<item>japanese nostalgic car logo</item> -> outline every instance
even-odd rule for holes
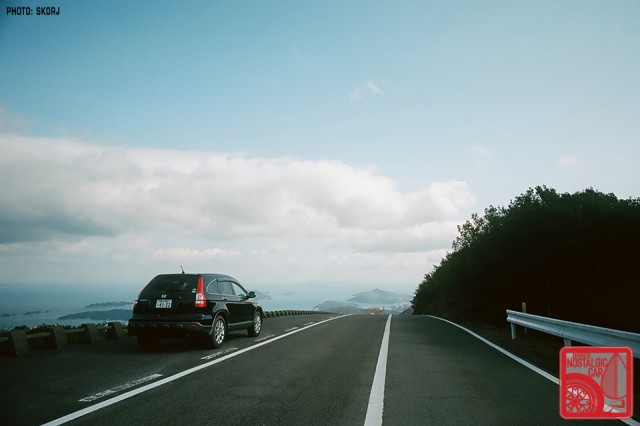
[[[633,353],[629,347],[563,347],[560,352],[560,415],[565,419],[622,419],[631,417],[633,413]]]

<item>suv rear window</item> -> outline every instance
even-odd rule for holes
[[[173,275],[159,275],[152,279],[142,291],[141,295],[160,293],[178,293],[187,291],[191,292],[192,290],[196,289],[198,280],[198,275],[178,274]]]
[[[219,282],[219,284],[220,294],[227,295],[234,295],[230,282],[224,281],[221,282]]]

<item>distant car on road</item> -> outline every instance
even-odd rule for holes
[[[183,272],[178,274],[164,274],[156,276],[143,288],[134,304],[133,315],[128,322],[128,332],[130,336],[136,336],[140,345],[144,348],[151,348],[156,346],[161,338],[178,338],[199,335],[209,338],[213,347],[218,348],[222,345],[228,332],[236,330],[246,330],[250,336],[258,336],[261,332],[264,313],[262,308],[255,299],[256,295],[253,291],[248,292],[235,278],[222,274],[187,274]]]

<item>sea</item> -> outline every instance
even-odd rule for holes
[[[84,319],[60,319],[61,316],[90,311],[105,311],[115,309],[131,309],[141,289],[139,284],[100,285],[64,284],[0,284],[0,330],[10,330],[18,326],[36,327],[42,325],[78,326],[85,323],[102,323],[110,321],[127,322],[119,318],[98,320]],[[275,288],[269,285],[251,287],[258,293],[258,301],[265,311],[294,309],[299,310],[310,310],[326,301],[345,301],[355,293],[352,289],[337,287],[328,288],[321,286],[294,286]],[[89,305],[105,304],[114,303],[118,305],[98,307]]]

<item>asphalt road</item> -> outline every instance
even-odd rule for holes
[[[262,335],[254,339],[243,333],[232,333],[221,350],[213,350],[198,342],[177,340],[163,341],[157,350],[147,352],[139,349],[134,339],[107,341],[92,345],[75,345],[62,350],[41,350],[23,358],[0,358],[0,425],[28,425],[67,421],[71,424],[101,425],[136,424],[298,425],[364,425],[388,316],[353,316],[309,315],[265,319]],[[429,317],[393,316],[391,320],[383,391],[384,407],[381,421],[386,425],[444,425],[448,424],[535,425],[572,424],[561,419],[558,413],[558,386],[451,324]],[[588,422],[592,424],[623,424],[619,422]]]

